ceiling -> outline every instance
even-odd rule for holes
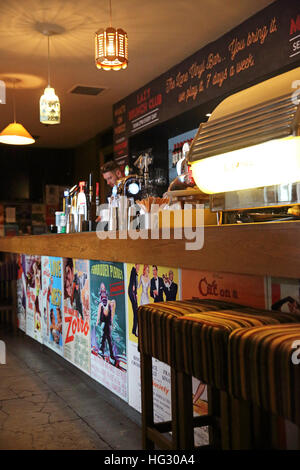
[[[42,147],[76,147],[112,125],[112,105],[233,28],[258,11],[270,4],[274,0],[225,0],[151,0],[112,0],[112,26],[123,28],[128,33],[129,49],[129,64],[127,70],[118,72],[97,70],[94,63],[94,33],[100,28],[109,26],[109,0],[5,0],[1,5],[0,28],[0,78],[8,85],[6,103],[0,106],[0,129],[13,120],[12,92],[10,79],[14,77],[18,79],[15,92],[17,121],[21,122],[33,136],[40,136],[34,145]],[[39,123],[39,99],[47,82],[47,38],[41,32],[45,27],[60,32],[50,38],[51,83],[60,99],[62,112],[61,125],[45,126]],[[99,96],[85,96],[68,93],[74,85],[96,86],[106,89]]]

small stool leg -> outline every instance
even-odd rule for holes
[[[148,438],[148,427],[153,427],[154,422],[153,413],[153,397],[152,374],[152,357],[142,353],[140,354],[141,368],[141,389],[142,423],[142,446],[144,450],[151,450],[155,449],[154,442]]]
[[[173,449],[188,450],[194,449],[194,437],[193,414],[192,391],[192,376],[186,374],[182,372],[175,371],[175,369],[172,369],[172,423]]]
[[[220,391],[208,385],[207,387],[208,409],[208,414],[214,418],[214,424],[211,426],[209,426],[209,443],[212,448],[217,449],[221,449],[221,441],[220,418],[221,411],[220,396]]]

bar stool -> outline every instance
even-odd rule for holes
[[[151,304],[140,307],[138,311],[139,331],[139,349],[141,354],[142,420],[143,448],[148,449],[153,449],[156,443],[161,449],[180,449],[185,450],[194,448],[194,427],[210,425],[210,443],[212,447],[221,448],[221,439],[219,426],[221,411],[228,400],[227,349],[229,336],[232,330],[243,327],[248,328],[260,325],[292,322],[296,321],[295,315],[278,312],[274,313],[231,304],[222,302],[194,300]],[[153,418],[152,357],[169,364],[171,368],[172,420],[168,422],[155,424]],[[208,415],[193,418],[192,393],[192,376],[208,384]],[[162,433],[172,430],[172,439],[171,443]]]
[[[176,419],[179,414],[177,412],[178,405],[177,394],[181,393],[185,396],[185,390],[181,386],[180,375],[174,370],[175,347],[174,340],[173,323],[175,319],[186,314],[196,312],[201,312],[220,309],[233,308],[235,304],[228,303],[220,301],[194,299],[183,301],[172,301],[161,303],[157,303],[140,306],[138,310],[138,325],[139,337],[138,335],[141,369],[142,409],[142,427],[143,447],[146,449],[154,449],[155,442],[162,449],[176,449],[180,448],[179,439],[179,429],[184,429],[184,423],[177,423]],[[152,361],[153,357],[171,366],[172,420],[167,422],[155,424],[153,417]],[[196,420],[198,425],[207,425],[210,421],[210,417],[200,417]],[[162,434],[172,431],[172,440],[167,438]]]
[[[282,325],[273,325],[245,330],[236,330],[229,336],[228,359],[228,372],[229,392],[233,397],[253,403],[275,416],[280,416],[300,426],[300,383],[299,354],[295,348],[294,342],[300,340],[300,324],[284,324]]]

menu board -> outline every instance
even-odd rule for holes
[[[63,313],[63,342],[64,358],[88,374],[90,374],[90,295],[89,272],[89,260],[63,258],[63,282],[64,290]]]
[[[90,279],[91,345],[91,377],[93,378],[123,399],[127,401],[127,358],[126,335],[126,315],[124,283],[124,265],[120,263],[94,261],[90,261]]]
[[[140,355],[138,351],[138,337],[137,310],[140,305],[171,300],[179,300],[181,295],[180,290],[180,270],[167,267],[145,265],[141,264],[126,264],[126,271],[127,314],[128,334],[128,361],[129,405],[141,413],[141,392],[140,369]],[[153,382],[154,406],[154,413],[155,421],[158,422],[170,419],[171,407],[171,391],[170,370],[169,366],[153,358],[152,364]]]
[[[114,152],[116,158],[128,153],[128,138],[157,124],[161,123],[204,103],[247,87],[272,75],[280,73],[280,69],[296,66],[300,59],[300,5],[298,0],[279,0],[259,12],[220,38],[214,41],[127,97],[114,105],[113,113],[114,123]]]
[[[43,304],[43,343],[60,355],[63,355],[63,325],[62,310],[63,292],[62,259],[63,258],[43,256],[42,259],[42,282]]]
[[[37,256],[25,255],[25,272],[26,294],[26,334],[38,341],[42,343],[42,314],[41,316],[42,301],[41,257]]]

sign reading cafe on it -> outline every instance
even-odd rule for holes
[[[113,113],[114,125],[114,148],[115,158],[120,158],[128,154],[128,139],[133,136],[157,124],[168,120],[199,105],[224,95],[246,87],[259,80],[263,80],[287,67],[297,66],[298,61],[300,65],[300,0],[279,0],[262,10],[222,37],[211,43],[124,99],[114,105]]]

